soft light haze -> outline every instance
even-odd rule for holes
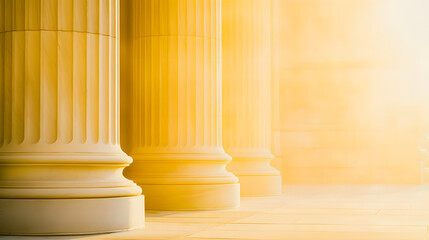
[[[281,152],[282,177],[285,183],[420,183],[420,163],[422,156],[418,149],[422,137],[429,124],[427,116],[429,103],[429,25],[429,1],[423,0],[408,1],[398,0],[279,0],[274,2],[273,59],[273,76],[275,80],[278,97],[277,117],[274,128],[280,141],[277,151]]]

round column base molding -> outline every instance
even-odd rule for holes
[[[281,195],[282,187],[281,176],[277,175],[236,175],[239,179],[241,190],[241,197],[257,197],[270,196]]]
[[[147,185],[142,184],[141,186],[146,197],[146,208],[154,210],[214,210],[236,208],[240,206],[240,185],[236,183],[232,183],[230,184],[209,184],[205,185],[183,184]]]
[[[144,196],[139,196],[104,198],[59,199],[0,199],[0,234],[7,235],[68,235],[87,234],[104,233],[122,231],[144,227]]]

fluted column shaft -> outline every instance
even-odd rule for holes
[[[130,51],[133,55],[128,73],[132,72],[130,95],[124,96],[124,103],[133,104],[128,108],[132,113],[130,118],[121,120],[134,129],[125,138],[131,142],[124,147],[135,160],[135,164],[125,173],[143,187],[147,200],[147,207],[155,209],[209,209],[233,207],[238,204],[238,188],[236,177],[224,169],[230,158],[222,149],[221,126],[221,44],[220,40],[221,26],[221,0],[149,0],[139,1],[135,0],[132,5],[132,47]]]
[[[242,196],[255,196],[280,194],[280,179],[279,172],[269,165],[274,156],[270,152],[271,123],[271,101],[270,91],[271,81],[270,44],[271,0],[228,0],[223,2],[223,140],[225,150],[232,158],[232,162],[227,167],[240,179],[241,191]]]
[[[130,225],[128,219],[122,223],[123,218],[119,216],[117,220],[98,220],[104,215],[99,212],[104,211],[107,215],[119,205],[103,198],[114,198],[127,206],[133,202],[143,208],[141,190],[137,185],[123,177],[122,170],[133,161],[120,148],[118,136],[118,102],[116,17],[118,8],[116,0],[0,0],[0,36],[0,197],[4,204],[20,222],[9,221],[0,228],[1,233],[38,234],[51,234],[100,232],[118,230],[135,227],[134,223]],[[86,217],[78,215],[84,213],[78,210],[74,213],[61,211],[74,204],[81,205],[85,212]],[[20,215],[18,206],[31,210],[36,217],[30,218]],[[99,199],[98,207],[92,208],[83,199]],[[142,217],[138,216],[137,225],[142,225]],[[66,219],[63,223],[55,222],[57,218]],[[55,213],[54,209],[54,205],[61,209]],[[46,206],[46,211],[40,212],[42,206]],[[82,227],[75,227],[79,221]],[[32,198],[33,202],[25,201]]]
[[[279,37],[279,33],[278,29],[281,22],[276,16],[280,13],[279,8],[279,0],[272,0],[271,11],[271,78],[271,106],[272,111],[271,116],[272,116],[271,123],[272,123],[271,130],[272,128],[271,146],[272,152],[275,157],[271,164],[277,169],[282,170],[282,162],[281,139],[281,132],[280,128],[281,124],[280,115],[281,108],[280,107],[280,96],[281,92],[279,75],[280,76],[281,69],[279,66],[279,58],[281,54],[278,50],[278,47],[280,43]]]

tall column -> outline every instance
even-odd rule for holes
[[[271,125],[271,103],[270,96],[271,74],[270,41],[271,0],[229,0],[223,2],[223,43],[223,137],[223,142],[226,152],[232,157],[232,161],[227,168],[239,178],[242,196],[255,196],[276,195],[281,193],[281,178],[278,171],[271,166],[270,162],[274,157],[270,151]]]
[[[272,0],[271,9],[271,47],[270,51],[271,55],[271,101],[272,101],[271,106],[272,111],[271,115],[272,117],[271,124],[272,122],[271,130],[272,128],[271,146],[272,152],[275,157],[271,163],[273,167],[280,170],[280,174],[282,175],[282,159],[283,159],[281,147],[281,126],[280,113],[281,109],[280,104],[280,86],[279,75],[280,71],[279,62],[279,58],[280,54],[278,50],[278,47],[280,43],[278,34],[279,34],[278,28],[280,24],[278,16],[282,14],[279,10],[279,0]]]
[[[221,0],[147,0],[141,1],[137,0],[132,3],[132,31],[133,45],[130,51],[133,55],[129,71],[132,75],[129,79],[132,83],[130,91],[124,98],[132,98],[131,116],[122,120],[127,125],[133,129],[125,138],[130,141],[130,145],[124,147],[136,162],[126,172],[126,176],[134,180],[142,187],[147,199],[147,208],[154,209],[180,210],[219,209],[239,206],[239,187],[236,177],[224,168],[231,158],[223,151],[221,133],[221,41]]]
[[[133,161],[121,150],[118,137],[118,104],[116,16],[118,8],[116,0],[0,0],[0,98],[0,234],[75,234],[117,231],[141,227],[144,222],[144,202],[140,187],[122,175],[122,170]]]

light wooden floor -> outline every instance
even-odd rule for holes
[[[337,240],[370,240],[374,239],[393,240],[401,239],[412,240],[428,239],[429,213],[429,185],[326,185],[322,186],[294,185],[285,186],[284,195],[276,197],[252,198],[242,198],[242,203],[240,209],[203,212],[163,212],[147,211],[146,228],[127,232],[109,234],[66,237],[0,237],[0,239],[66,239],[95,240],[106,239],[110,240],[153,239],[187,239],[191,240],[202,239],[266,239],[317,240],[322,239]]]

